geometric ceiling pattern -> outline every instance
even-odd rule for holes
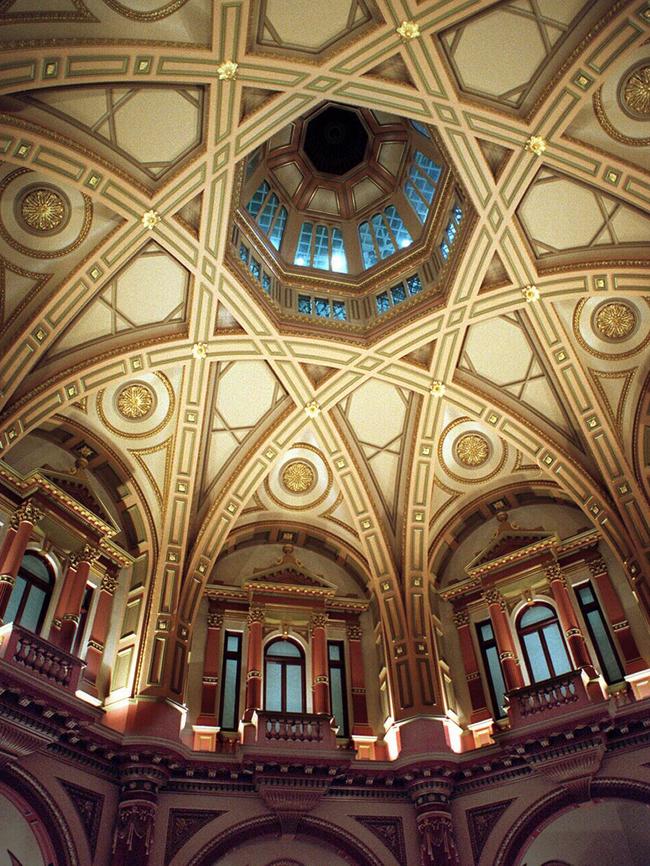
[[[53,452],[87,447],[115,468],[115,520],[139,510],[136,551],[150,551],[142,580],[184,599],[205,583],[234,537],[312,538],[361,564],[368,586],[401,617],[431,578],[430,563],[455,543],[450,527],[459,513],[483,520],[501,503],[536,494],[570,503],[606,540],[643,597],[650,558],[650,528],[647,523],[650,251],[647,139],[650,5],[521,0],[402,4],[398,11],[370,0],[339,0],[313,12],[309,27],[289,2],[254,0],[229,4],[52,0],[45,9],[16,0],[4,5],[0,42],[10,47],[0,83],[0,459],[26,470],[54,460]],[[416,267],[427,285],[444,276],[445,293],[405,292],[413,270],[407,254],[385,267],[403,316],[363,309],[381,327],[361,332],[347,322],[301,315],[281,267],[270,284],[249,270],[241,267],[232,207],[245,159],[274,136],[327,101],[408,119],[432,129],[463,197],[465,221],[428,240],[430,255]],[[156,628],[176,633],[168,618],[187,616],[181,602],[176,612],[154,611],[143,653],[153,646]],[[405,18],[416,20],[421,36],[404,41],[395,30]],[[238,65],[234,80],[219,79],[219,64],[232,58]],[[547,147],[538,155],[525,146],[531,136],[542,136]],[[141,222],[151,209],[161,218],[151,229]],[[455,244],[453,262],[445,264],[443,243]],[[317,276],[305,268],[307,288]]]

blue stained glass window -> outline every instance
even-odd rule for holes
[[[420,122],[416,120],[410,120],[411,125],[421,134],[429,138],[431,137],[425,125]]]
[[[248,212],[255,218],[259,212],[262,205],[270,189],[268,182],[264,180],[253,195],[247,205]]]
[[[443,241],[440,245],[440,249],[443,259],[447,260],[449,256],[450,252],[450,248],[447,242]]]
[[[391,304],[387,292],[382,292],[376,296],[376,306],[378,314],[381,314],[387,311],[391,308]]]
[[[418,274],[412,276],[407,278],[407,284],[409,292],[412,296],[422,291],[422,285],[421,280]]]
[[[244,244],[240,244],[239,253],[240,258],[244,263],[248,263],[249,257],[249,250]]]
[[[311,296],[299,295],[298,298],[298,312],[304,314],[311,315],[312,311],[312,305]]]
[[[397,210],[392,204],[385,208],[384,215],[393,234],[397,243],[398,248],[402,249],[411,245],[413,240]]]
[[[440,177],[442,169],[432,160],[420,151],[415,151],[415,160],[418,166],[422,168],[433,184],[437,183]]]
[[[313,224],[305,221],[302,225],[297,248],[294,260],[294,264],[301,266],[310,266],[311,262],[311,250],[313,230]]]
[[[369,224],[364,222],[359,225],[358,230],[359,234],[361,250],[364,262],[364,268],[368,269],[377,263],[378,259],[373,242]]]
[[[261,276],[261,266],[259,262],[255,258],[251,256],[249,264],[249,269],[251,273],[255,278],[255,279],[259,280]]]
[[[457,234],[457,230],[455,222],[451,221],[448,225],[446,231],[450,244],[453,244]]]
[[[404,285],[401,283],[391,288],[391,292],[393,303],[396,304],[400,303],[406,299],[406,293]]]
[[[463,213],[461,208],[459,205],[455,205],[454,208],[453,212],[454,218],[458,224],[462,221]]]
[[[316,225],[315,243],[313,263],[314,267],[320,269],[329,269],[329,233],[327,227],[322,225]]]
[[[265,272],[263,272],[262,277],[262,287],[264,291],[268,294],[270,294],[271,288],[271,277]]]
[[[435,192],[435,188],[426,176],[413,165],[411,165],[409,169],[409,179],[417,190],[419,191],[429,206],[433,199]]]
[[[347,260],[343,238],[341,231],[337,228],[332,228],[332,252],[331,267],[332,271],[340,273],[348,273]]]
[[[315,312],[318,317],[323,317],[330,318],[330,304],[328,299],[324,298],[314,298],[315,306]]]
[[[260,216],[259,215],[258,223],[263,232],[268,233],[279,204],[278,198],[276,194],[272,193]]]
[[[370,221],[374,232],[381,259],[384,259],[395,253],[396,249],[390,234],[381,214],[375,214]]]
[[[332,308],[333,306],[333,318],[338,320],[343,321],[347,320],[347,313],[345,303],[341,301],[333,301]]]
[[[272,244],[276,250],[280,249],[287,220],[287,209],[283,206],[282,206],[274,223],[269,236]]]
[[[425,222],[429,212],[429,208],[427,204],[417,192],[410,180],[405,183],[404,189],[407,199],[412,207],[421,223]]]

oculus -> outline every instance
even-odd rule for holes
[[[152,410],[154,402],[154,396],[152,390],[145,385],[140,383],[126,385],[118,394],[116,400],[117,409],[122,416],[129,420],[139,420],[149,415]]]
[[[51,188],[45,187],[36,187],[29,190],[23,197],[20,203],[20,216],[25,226],[34,233],[54,233],[63,229],[68,220],[69,214],[69,209],[62,195]]]
[[[596,309],[594,316],[594,326],[597,333],[607,339],[616,341],[626,339],[634,330],[636,323],[636,316],[633,310],[626,304],[619,302],[607,302]]]
[[[364,158],[368,141],[368,135],[357,113],[338,107],[330,106],[308,122],[305,137],[304,150],[316,170],[326,174],[343,175],[359,164]]]
[[[455,444],[455,454],[458,461],[461,465],[471,468],[475,468],[483,465],[488,459],[490,452],[490,447],[486,438],[478,433],[468,433],[459,437]]]
[[[315,470],[308,462],[301,460],[296,460],[288,463],[283,469],[281,473],[281,481],[286,490],[295,494],[302,494],[311,490],[315,485],[317,476]]]

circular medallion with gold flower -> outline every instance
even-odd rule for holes
[[[288,491],[294,494],[303,494],[309,492],[315,485],[317,478],[314,467],[308,462],[304,460],[294,460],[286,464],[283,468],[280,476],[282,484]]]

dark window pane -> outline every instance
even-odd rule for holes
[[[401,283],[391,288],[391,292],[393,303],[396,304],[400,303],[406,299],[406,294],[404,285]]]
[[[240,244],[239,251],[239,257],[244,263],[248,263],[249,257],[249,250],[244,244]]]

